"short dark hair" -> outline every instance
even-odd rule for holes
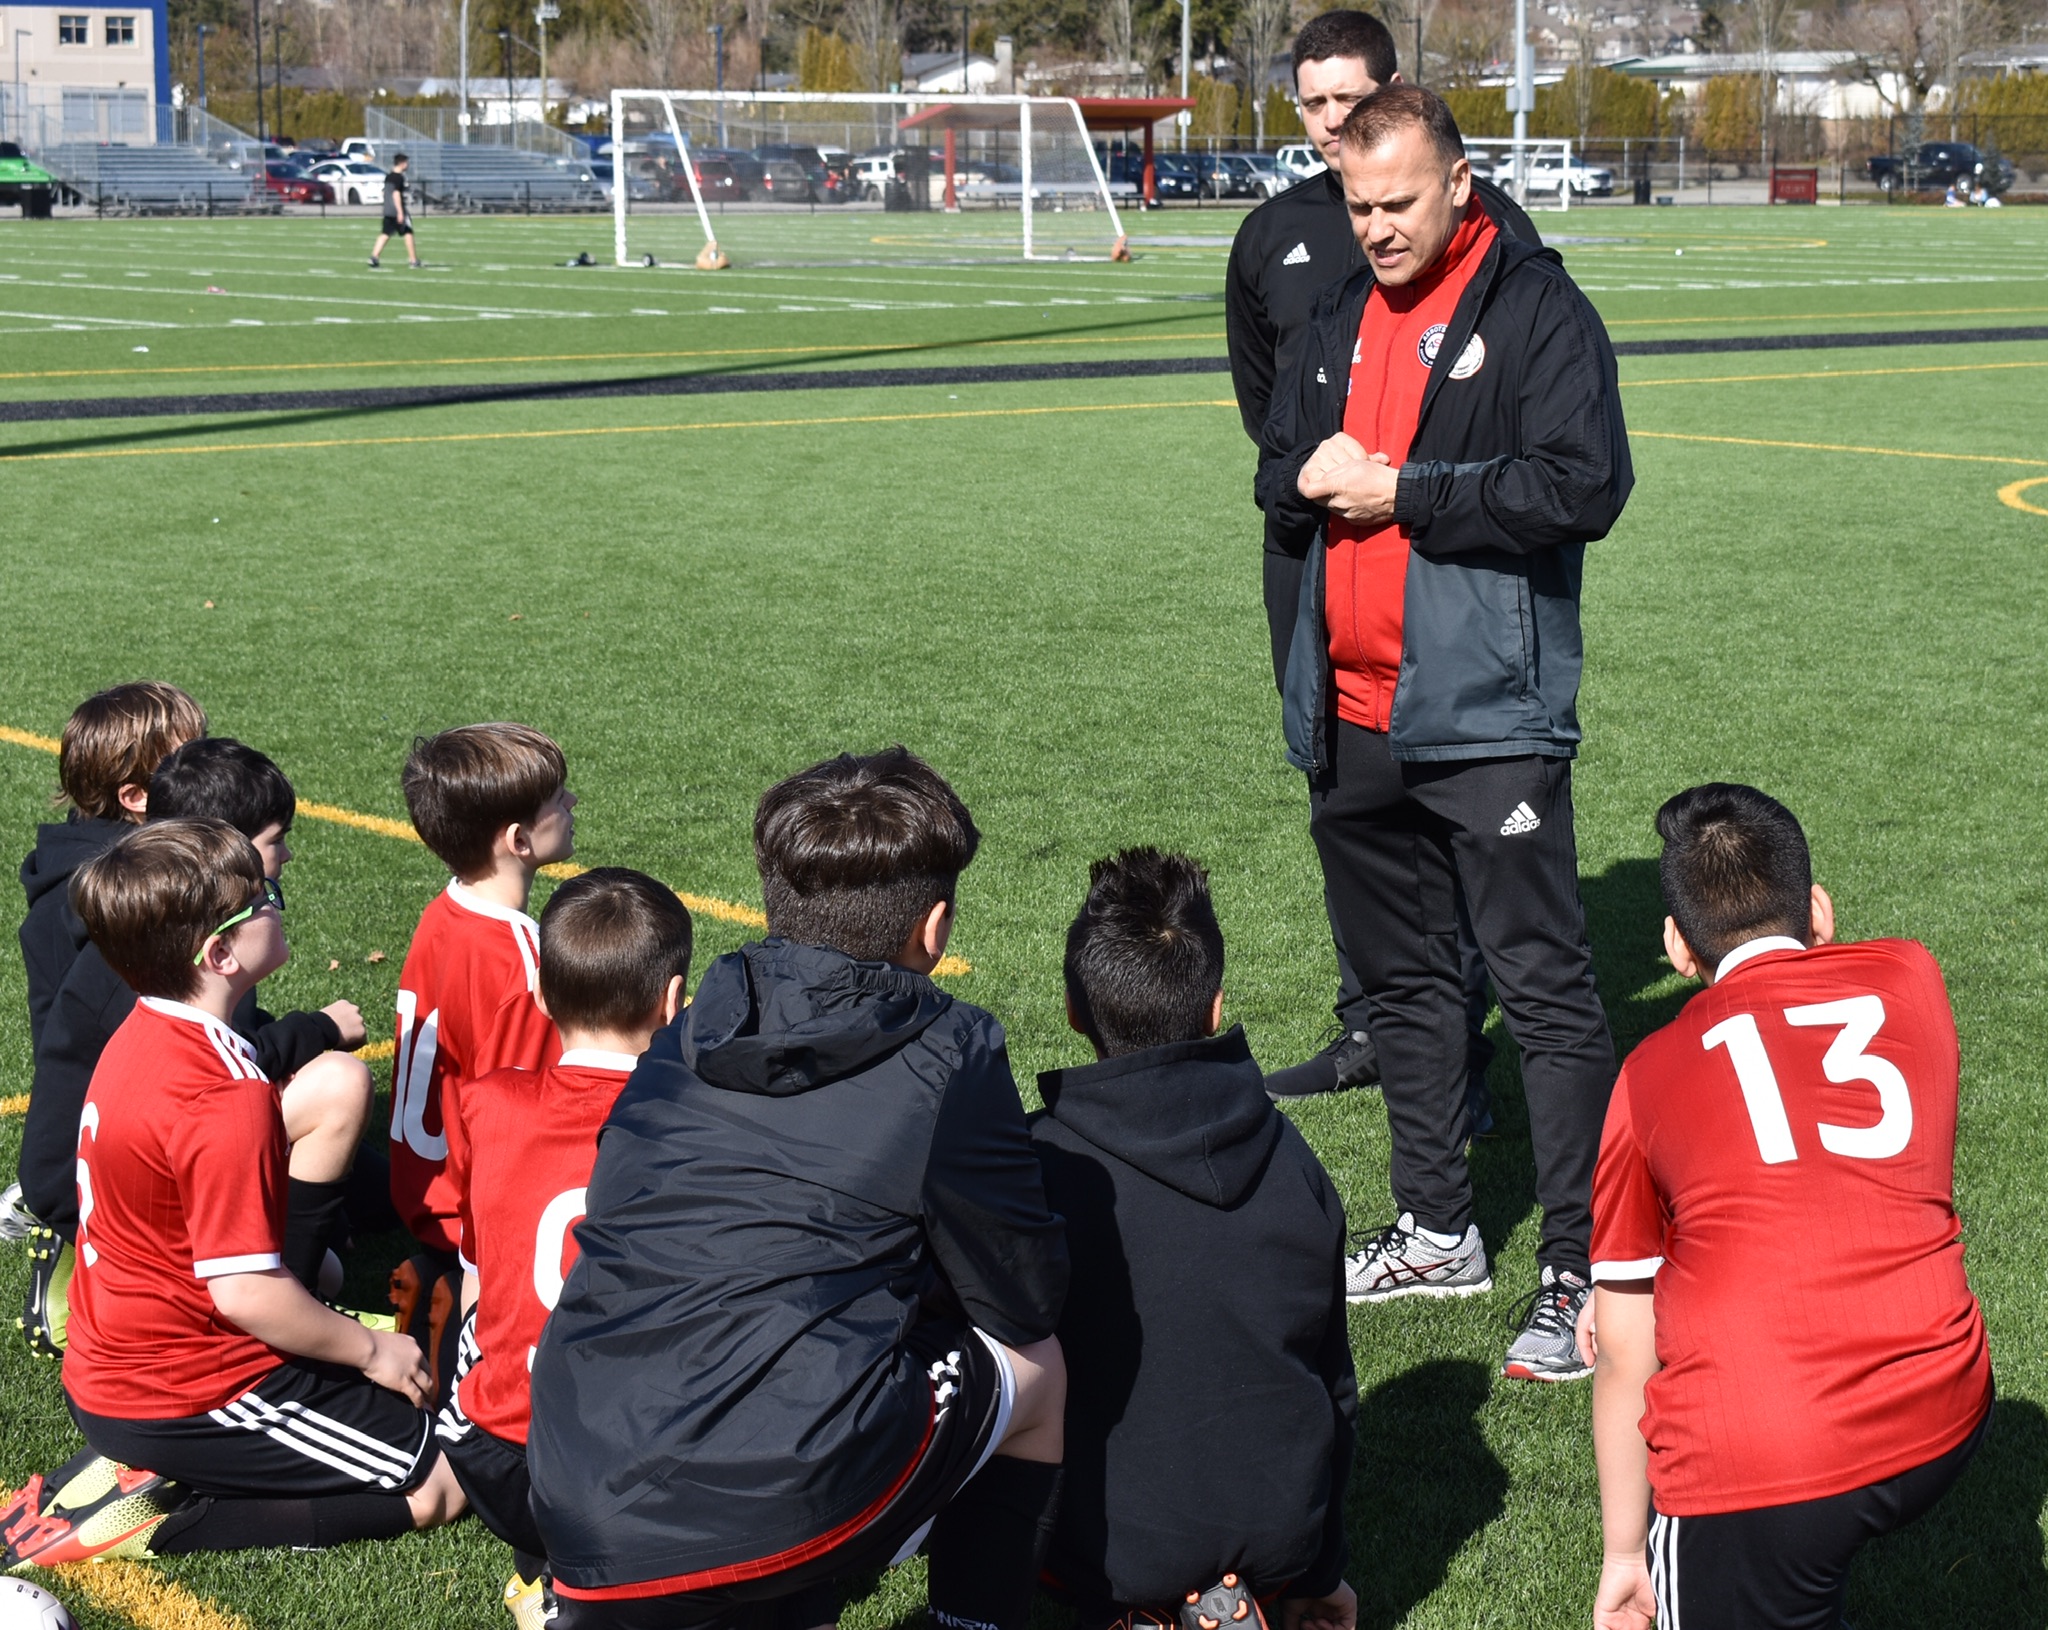
[[[953,901],[959,875],[974,858],[981,837],[963,801],[930,765],[901,745],[868,756],[839,755],[788,778],[765,792],[755,814],[754,841],[770,933],[785,939],[827,946],[860,960],[893,960],[934,904]]]
[[[266,880],[262,862],[250,839],[223,820],[209,818],[150,821],[80,868],[70,883],[70,901],[107,963],[139,995],[184,1001],[199,990],[200,978],[194,959],[217,926],[247,906]]]
[[[1068,932],[1064,964],[1066,995],[1085,1033],[1105,1057],[1208,1036],[1214,999],[1222,984],[1225,943],[1213,908],[1206,870],[1186,856],[1142,846],[1091,864],[1088,897]]]
[[[231,738],[204,738],[186,743],[164,759],[150,780],[147,817],[151,820],[186,817],[210,817],[224,820],[252,839],[273,825],[288,830],[296,816],[295,790],[279,768],[267,755]]]
[[[1370,79],[1383,86],[1392,81],[1398,70],[1396,47],[1389,29],[1376,17],[1363,11],[1342,9],[1324,12],[1309,21],[1295,37],[1292,52],[1292,71],[1297,77],[1302,63],[1337,58],[1361,59]]]
[[[566,784],[566,761],[560,746],[537,729],[513,723],[488,723],[452,728],[430,738],[417,739],[402,773],[402,788],[411,819],[425,844],[463,881],[472,880],[489,870],[491,849],[497,834],[511,824],[529,822]]]
[[[1711,968],[1740,944],[1763,935],[1781,934],[1804,941],[1810,934],[1812,877],[1810,851],[1799,821],[1784,805],[1748,785],[1716,783],[1693,787],[1669,799],[1656,814],[1656,829],[1665,842],[1659,869],[1667,909],[1694,955]]]
[[[653,878],[635,870],[608,867],[592,869],[558,885],[540,916],[539,984],[550,1015],[558,1028],[621,1030],[635,1027],[658,1009],[671,977],[688,977],[693,947],[692,915],[674,892]]]
[[[147,784],[159,763],[172,749],[207,733],[206,714],[184,690],[160,681],[137,681],[115,685],[88,698],[75,709],[64,727],[60,743],[58,772],[61,795],[83,816],[118,820],[128,818],[118,798],[121,786]]]
[[[1370,153],[1406,127],[1420,127],[1447,168],[1465,157],[1463,139],[1449,105],[1438,94],[1419,86],[1397,84],[1385,86],[1357,103],[1338,132],[1344,147],[1360,153]]]
[[[392,163],[394,168],[402,167],[409,163],[409,155],[403,152],[398,152],[393,155]]]

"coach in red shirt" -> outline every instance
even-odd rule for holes
[[[1304,535],[1307,563],[1282,699],[1290,759],[1311,776],[1312,827],[1339,933],[1365,985],[1388,1111],[1397,1220],[1349,1265],[1347,1292],[1354,1300],[1478,1294],[1493,1285],[1465,1159],[1465,1017],[1456,953],[1455,896],[1462,884],[1477,942],[1520,1050],[1543,1215],[1539,1287],[1503,1370],[1537,1381],[1584,1376],[1571,1328],[1588,1292],[1591,1175],[1615,1059],[1593,976],[1578,885],[1569,783],[1582,655],[1578,608],[1584,545],[1612,527],[1633,484],[1613,358],[1601,323],[1552,252],[1513,239],[1473,203],[1461,136],[1444,101],[1421,88],[1392,84],[1360,102],[1341,128],[1338,162],[1365,267],[1325,291],[1264,426],[1257,495],[1273,526]]]
[[[1666,946],[1674,969],[1708,987],[1628,1058],[1608,1109],[1595,1188],[1596,1437],[1606,1554],[1594,1615],[1598,1629],[1750,1630],[1821,1630],[1838,1625],[1849,1567],[1861,1544],[1918,1518],[1957,1480],[1986,1431],[1993,1385],[1981,1311],[1967,1284],[1952,1193],[1959,1045],[1940,970],[1924,945],[1892,939],[1833,945],[1833,903],[1813,882],[1805,835],[1789,810],[1748,786],[1706,785],[1676,796],[1660,810]]]

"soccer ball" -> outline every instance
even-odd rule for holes
[[[50,1593],[25,1579],[0,1579],[0,1630],[77,1630],[75,1622],[63,1603]]]

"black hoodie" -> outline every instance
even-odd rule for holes
[[[96,1065],[110,1038],[134,1007],[137,995],[109,966],[95,944],[82,947],[49,1010],[35,1057],[35,1069],[19,1161],[23,1200],[32,1215],[68,1241],[75,1239],[78,1222],[76,1175],[80,1117]],[[272,1081],[282,1084],[320,1054],[340,1046],[338,1023],[323,1012],[294,1012],[276,1018],[259,1008],[254,990],[246,994],[230,1019],[233,1028],[256,1047],[258,1065]]]
[[[32,1048],[40,1045],[44,1021],[73,962],[88,941],[84,925],[70,905],[67,886],[74,872],[135,828],[132,822],[79,816],[75,813],[65,821],[39,825],[36,845],[21,865],[19,876],[27,898],[28,911],[18,933],[26,971]]]
[[[1240,1028],[1215,1038],[1158,1047],[1038,1078],[1047,1108],[1030,1123],[1050,1203],[1066,1220],[1074,1271],[1059,1331],[1069,1375],[1064,1489],[1048,1571],[1080,1599],[1134,1606],[1169,1604],[1236,1571],[1259,1590],[1322,1597],[1336,1588],[1345,1562],[1343,1507],[1357,1413],[1344,1290],[1345,1213],[1332,1183],[1300,1134],[1271,1104]]]
[[[1048,1210],[999,1024],[913,972],[773,938],[714,962],[690,1006],[645,1053],[601,1133],[574,1265],[533,1361],[529,1455],[535,1511],[557,1578],[583,1589],[659,1580],[771,1557],[823,1535],[873,1505],[915,1460],[930,1416],[932,1388],[908,1338],[923,1324],[963,1334],[968,1321],[1014,1347],[1052,1334],[1069,1273],[1062,1225]]]

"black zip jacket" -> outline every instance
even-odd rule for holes
[[[1585,543],[1606,536],[1634,485],[1614,356],[1600,318],[1569,277],[1556,253],[1498,234],[1457,305],[1430,372],[1416,432],[1400,474],[1393,518],[1412,538],[1403,609],[1403,650],[1391,711],[1389,750],[1405,761],[1452,761],[1523,755],[1571,757],[1581,736],[1575,707],[1583,660],[1579,605]],[[1262,436],[1255,496],[1272,524],[1309,549],[1281,694],[1289,761],[1313,775],[1328,765],[1333,689],[1322,591],[1328,511],[1298,493],[1298,473],[1321,442],[1342,429],[1351,360],[1374,276],[1364,267],[1320,296],[1308,336],[1276,393]]]
[[[650,1581],[770,1557],[824,1534],[873,1504],[914,1461],[930,1419],[932,1388],[908,1338],[972,1323],[1012,1347],[1043,1339],[1055,1329],[1069,1274],[1064,1229],[1048,1208],[999,1024],[918,974],[772,938],[714,962],[690,1006],[644,1055],[601,1134],[574,1264],[532,1365],[533,1420],[528,1449],[535,1513],[558,1579],[584,1588]]]
[[[1220,1037],[1147,1050],[1039,1078],[1046,1108],[1031,1124],[1050,1204],[1066,1219],[1074,1273],[1059,1331],[1069,1373],[1064,1489],[1048,1571],[1079,1598],[1128,1605],[1172,1604],[1233,1570],[1267,1591],[1322,1597],[1337,1587],[1345,1561],[1344,1503],[1358,1406],[1344,1299],[1345,1216],[1337,1192],[1300,1133],[1270,1104],[1240,1028]]]
[[[1232,379],[1246,434],[1258,443],[1276,384],[1300,350],[1310,326],[1318,294],[1366,264],[1352,227],[1338,172],[1328,169],[1265,201],[1246,215],[1233,241],[1226,281],[1226,331]],[[1541,238],[1524,209],[1492,183],[1474,179],[1474,194],[1504,234],[1541,248]]]
[[[68,882],[75,871],[135,828],[132,822],[80,817],[74,814],[69,820],[39,825],[36,846],[23,861],[19,873],[29,909],[17,933],[26,970],[32,1050],[40,1046],[44,1021],[71,966],[89,940],[83,924],[68,901]]]
[[[76,1172],[80,1115],[95,1067],[113,1033],[132,1011],[137,997],[88,940],[80,952],[50,1008],[39,1044],[19,1163],[24,1204],[37,1219],[69,1241],[75,1239],[78,1220]],[[275,1018],[258,1007],[252,990],[233,1013],[230,1026],[256,1047],[258,1065],[271,1080],[280,1084],[323,1053],[340,1046],[338,1024],[323,1012],[294,1012]]]

